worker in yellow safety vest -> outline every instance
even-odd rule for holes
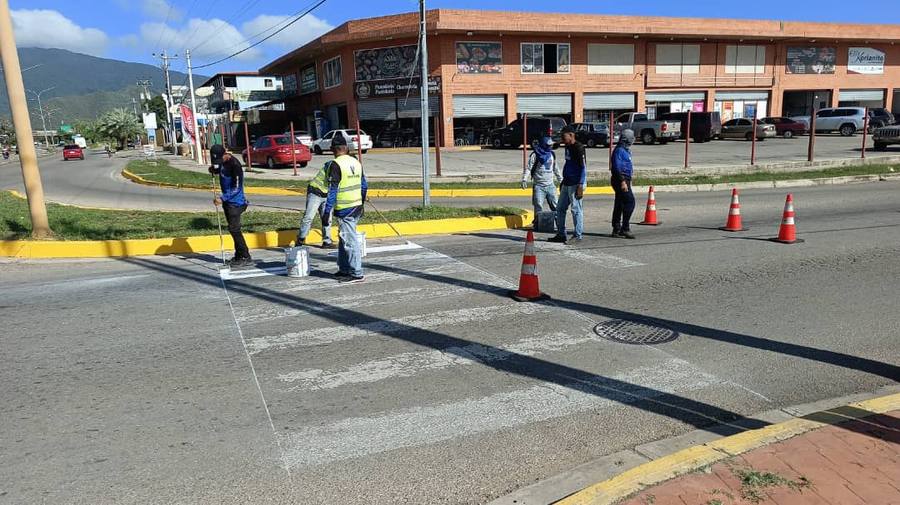
[[[361,282],[365,279],[362,267],[362,247],[357,232],[357,224],[364,214],[364,203],[367,191],[367,182],[360,162],[356,158],[349,156],[346,137],[339,131],[334,137],[331,146],[335,157],[330,163],[327,176],[328,192],[323,217],[328,220],[329,226],[332,210],[339,223],[338,272],[335,274],[339,281],[349,283]]]
[[[328,188],[327,177],[333,161],[329,160],[308,183],[306,194],[306,204],[305,211],[301,220],[300,226],[296,241],[297,245],[307,245],[306,240],[310,231],[312,222],[316,215],[319,215],[322,225],[322,249],[331,249],[335,247],[331,235],[330,216],[326,216],[324,212],[328,195]]]

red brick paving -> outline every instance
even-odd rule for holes
[[[900,410],[821,429],[788,440],[752,451],[693,474],[680,477],[646,490],[622,503],[628,505],[900,505]],[[783,486],[761,489],[762,500],[757,502],[742,498],[741,483],[733,470],[742,468],[771,473],[799,483],[802,477],[808,479],[811,485],[800,490]]]

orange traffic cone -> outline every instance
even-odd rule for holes
[[[528,231],[523,258],[520,279],[519,287],[518,291],[510,292],[510,296],[514,299],[521,302],[547,299],[550,297],[540,291],[539,282],[539,278],[537,272],[537,261],[534,249],[534,236],[532,231]]]
[[[638,224],[643,225],[648,225],[655,226],[660,224],[657,219],[657,213],[655,196],[655,192],[653,186],[650,186],[648,199],[646,207],[644,220]]]
[[[804,242],[796,237],[795,212],[794,210],[792,194],[788,194],[786,198],[785,209],[784,207],[783,218],[779,231],[778,237],[771,240],[781,243],[790,244]]]
[[[743,227],[742,222],[738,189],[734,187],[732,194],[732,199],[728,216],[727,217],[726,225],[719,230],[732,232],[745,231],[749,229]]]

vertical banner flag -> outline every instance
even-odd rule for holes
[[[193,112],[187,105],[183,104],[180,107],[182,130],[184,134],[184,137],[187,142],[193,144],[194,140],[194,133]]]

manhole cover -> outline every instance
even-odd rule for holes
[[[612,341],[629,344],[646,344],[650,345],[666,343],[675,340],[679,335],[679,333],[668,328],[663,327],[657,324],[639,321],[611,320],[597,324],[594,328],[594,332],[599,336]]]

